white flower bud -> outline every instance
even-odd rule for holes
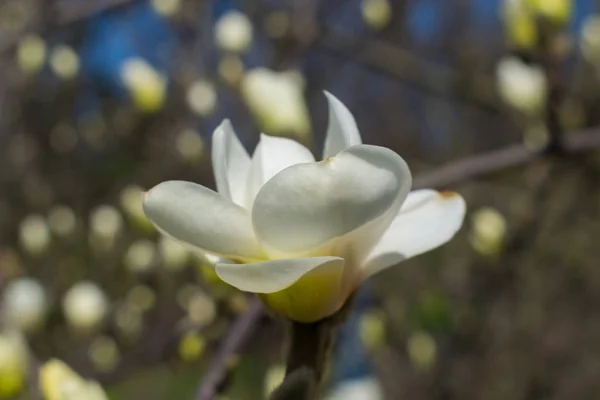
[[[189,163],[198,163],[203,157],[205,145],[199,133],[192,129],[185,129],[178,134],[176,138],[176,149],[183,160]]]
[[[503,245],[505,239],[507,228],[506,220],[502,214],[496,209],[489,207],[485,207],[474,212],[471,218],[472,226],[469,238],[471,244],[476,251],[481,254],[487,256],[494,256],[499,253]]]
[[[73,234],[76,228],[77,220],[74,211],[70,208],[66,206],[59,206],[52,207],[48,215],[48,219],[49,225],[52,231],[58,236],[63,237],[67,237]]]
[[[114,339],[107,336],[98,336],[91,344],[88,352],[91,360],[98,371],[105,372],[109,372],[115,369],[120,359],[120,352]]]
[[[580,44],[582,53],[588,62],[596,64],[600,63],[600,15],[591,15],[585,19],[582,29],[581,36],[581,40]]]
[[[373,29],[379,30],[385,27],[389,22],[391,20],[392,14],[391,6],[388,0],[362,0],[361,7],[363,17],[367,25]]]
[[[144,189],[136,184],[132,184],[125,187],[120,194],[120,205],[127,217],[130,224],[135,227],[140,229],[145,232],[151,232],[155,230],[153,226],[143,211],[142,202],[142,197]]]
[[[86,281],[82,281],[71,287],[65,295],[63,299],[63,312],[68,323],[71,327],[84,333],[87,333],[96,329],[101,325],[108,311],[108,301],[104,293],[96,284]]]
[[[516,109],[526,114],[535,115],[540,113],[543,109],[547,94],[547,81],[543,69],[537,66],[528,65],[514,57],[506,57],[499,62],[497,69],[497,83],[500,94],[507,103]]]
[[[217,102],[217,94],[213,85],[209,82],[205,80],[197,80],[190,85],[187,90],[187,102],[191,110],[198,115],[203,116],[209,116],[214,112]]]
[[[303,92],[304,82],[299,74],[291,71],[280,73],[263,68],[258,68],[247,72],[244,77],[241,88],[245,101],[264,132],[271,135],[275,135],[289,133],[304,137],[308,136],[310,129],[310,120]]]
[[[3,314],[8,324],[13,327],[27,333],[35,331],[41,327],[45,320],[47,308],[47,300],[44,288],[39,282],[31,278],[20,278],[9,283],[5,290],[3,297]]]
[[[172,270],[179,270],[184,267],[190,259],[191,253],[186,247],[179,242],[172,239],[166,236],[161,236],[159,243],[159,251],[165,268]]]
[[[238,11],[230,11],[219,18],[215,25],[215,29],[214,33],[216,42],[219,47],[224,50],[234,52],[243,52],[247,50],[252,43],[253,37],[253,29],[252,24],[246,15]]]
[[[80,62],[79,57],[72,47],[64,45],[60,45],[53,49],[50,55],[50,66],[53,72],[61,79],[72,79],[78,74],[80,67]]]
[[[5,331],[0,334],[0,394],[4,398],[11,398],[21,392],[25,386],[29,361],[28,349],[26,343],[21,334],[17,331]]]
[[[125,255],[125,265],[131,272],[138,273],[146,272],[153,268],[155,263],[157,254],[155,244],[151,241],[147,239],[139,239],[130,246]]]
[[[17,56],[19,67],[24,71],[28,73],[33,73],[37,72],[43,68],[47,54],[45,42],[41,37],[34,35],[28,35],[19,42],[17,50]]]
[[[47,250],[51,242],[51,236],[49,227],[44,217],[37,214],[27,216],[21,223],[19,231],[20,241],[23,248],[26,252],[32,255],[39,255]]]
[[[138,57],[127,59],[123,64],[120,72],[122,81],[129,91],[135,106],[142,111],[151,112],[156,111],[162,107],[166,98],[167,84],[167,79],[161,74],[145,60]]]
[[[39,386],[43,395],[46,400],[109,400],[100,385],[93,381],[84,380],[65,364],[61,361],[54,359],[44,364],[40,369],[39,378]]]
[[[115,207],[108,205],[102,205],[93,210],[90,216],[90,240],[92,245],[96,250],[103,251],[109,250],[114,244],[116,238],[122,228],[123,223],[122,216]]]
[[[181,0],[151,0],[151,4],[154,10],[159,14],[165,16],[171,16],[177,13],[181,8]]]

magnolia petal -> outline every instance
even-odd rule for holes
[[[236,135],[234,130],[229,120],[224,120],[217,128],[213,134],[212,143],[212,163],[218,192],[226,198],[239,205],[244,205],[246,197],[246,186],[248,171],[250,164],[250,157]]]
[[[375,220],[386,213],[404,199],[411,185],[410,171],[402,158],[387,148],[365,145],[358,145],[340,152],[337,156],[318,163],[301,164],[290,167],[282,171],[266,183],[258,193],[252,211],[252,219],[255,232],[267,251],[272,251],[271,256],[282,257],[277,252],[288,254],[302,254],[331,240],[351,232]]]
[[[261,134],[260,141],[256,149],[250,165],[250,170],[248,178],[247,203],[247,208],[251,207],[258,192],[265,182],[287,167],[302,163],[310,163],[315,161],[311,152],[304,146],[298,142],[287,138],[277,137]]]
[[[218,263],[216,266],[216,273],[223,280],[233,286],[243,291],[258,293],[274,293],[285,289],[289,287],[309,272],[319,267],[328,268],[343,268],[344,260],[338,257],[314,257],[310,258],[296,258],[272,260],[243,264]]]
[[[242,265],[218,264],[216,270],[217,274],[226,282],[242,290],[258,293],[261,299],[270,310],[293,320],[306,323],[316,321],[326,317],[339,310],[349,294],[341,290],[341,284],[344,271],[344,260],[336,257],[316,257],[310,258],[283,259]]]
[[[332,157],[341,151],[352,146],[362,144],[362,142],[359,131],[354,118],[344,104],[329,92],[325,92],[328,101],[329,117],[329,122],[325,140],[323,158]]]
[[[426,189],[411,192],[402,208],[382,237],[365,261],[365,275],[370,276],[388,267],[407,259],[441,246],[452,238],[462,225],[466,210],[465,200],[458,194],[451,192],[438,192],[434,190]]]
[[[190,182],[178,181],[168,181],[158,185],[146,193],[143,200],[143,206],[145,213],[157,228],[173,238],[206,251],[218,254],[233,259],[262,259],[263,255],[260,247],[254,235],[249,214],[245,209],[227,200],[212,190]]]

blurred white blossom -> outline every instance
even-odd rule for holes
[[[99,384],[93,381],[84,380],[65,364],[61,361],[54,359],[47,362],[40,368],[39,379],[39,383],[40,389],[46,400],[108,400],[108,398]]]
[[[166,77],[158,71],[144,59],[137,57],[126,60],[123,64],[120,73],[125,86],[128,90],[135,106],[142,111],[149,112],[154,112],[163,107],[166,98],[167,82]]]
[[[523,113],[531,115],[536,115],[542,112],[547,96],[547,81],[542,67],[527,64],[515,57],[504,57],[499,63],[497,67],[497,83],[500,94],[506,103]]]
[[[216,108],[217,100],[217,93],[213,84],[205,80],[196,80],[187,88],[187,102],[191,110],[198,115],[206,117],[212,114]]]
[[[474,212],[471,218],[471,231],[469,235],[469,239],[472,246],[478,253],[487,256],[496,256],[501,250],[506,236],[507,226],[506,220],[502,214],[497,210],[491,207],[483,207]]]
[[[47,51],[46,45],[44,41],[40,36],[34,35],[27,35],[19,42],[17,50],[17,58],[19,66],[22,70],[28,73],[35,73],[42,69],[45,63]]]
[[[52,49],[50,56],[50,66],[53,72],[61,79],[71,79],[76,77],[80,68],[80,62],[79,57],[73,48],[66,45],[59,45]]]
[[[241,88],[244,99],[260,126],[261,130],[270,135],[292,134],[305,140],[310,132],[310,119],[304,95],[304,82],[302,76],[294,71],[278,72],[263,68],[257,68],[247,72],[244,77]]]
[[[39,255],[47,250],[51,242],[51,235],[47,220],[41,215],[37,214],[33,214],[26,217],[21,223],[19,227],[19,235],[22,248],[28,253],[32,255]]]
[[[102,323],[108,311],[108,301],[104,293],[95,283],[86,281],[81,281],[72,286],[63,297],[62,306],[64,315],[68,324],[75,330],[84,333],[88,333],[98,328]]]
[[[18,278],[8,284],[4,292],[2,305],[3,315],[9,325],[22,331],[28,333],[36,331],[43,325],[46,316],[48,300],[43,286],[36,280],[32,278]]]
[[[21,334],[14,329],[9,331],[4,331],[0,333],[0,398],[13,398],[23,390],[26,384],[29,362],[29,357],[27,345]]]
[[[392,15],[392,9],[389,0],[362,0],[361,7],[363,17],[367,25],[373,29],[379,30],[387,26],[391,19]]]
[[[54,234],[60,237],[67,237],[73,234],[76,228],[77,221],[76,216],[74,212],[70,207],[59,205],[57,205],[50,210],[48,214],[48,222],[50,227]]]
[[[247,50],[252,43],[253,37],[253,27],[251,22],[245,14],[235,10],[228,12],[219,18],[215,25],[215,31],[214,31],[216,43],[221,49],[232,52],[243,52]]]

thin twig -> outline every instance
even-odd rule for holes
[[[228,333],[210,366],[195,396],[196,400],[209,400],[214,399],[224,381],[226,380],[229,368],[231,358],[234,354],[238,353],[251,336],[263,314],[263,307],[259,300],[255,298],[251,303],[249,310],[240,316],[236,322],[232,325]]]

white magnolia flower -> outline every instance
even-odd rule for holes
[[[547,93],[547,81],[542,67],[527,64],[513,56],[502,59],[498,64],[497,69],[497,81],[499,93],[502,97],[509,105],[522,112],[528,114],[536,114],[540,113],[544,105]]]
[[[218,192],[190,182],[172,181],[161,183],[145,194],[143,205],[147,215],[161,231],[183,242],[237,263],[216,263],[215,270],[220,278],[241,290],[260,294],[263,301],[274,311],[301,322],[316,321],[337,312],[362,281],[394,264],[442,245],[452,237],[461,226],[466,208],[463,198],[455,193],[421,190],[410,193],[411,173],[403,159],[393,151],[382,147],[361,144],[361,138],[353,117],[343,104],[328,93],[330,118],[322,161],[316,162],[311,152],[301,144],[290,139],[262,135],[252,159],[240,143],[229,121],[224,121],[214,133],[212,158]]]
[[[310,133],[310,120],[303,92],[304,83],[300,74],[293,71],[278,72],[263,68],[256,68],[245,74],[241,88],[244,99],[263,131],[269,134],[277,135],[290,133],[303,137]]]

